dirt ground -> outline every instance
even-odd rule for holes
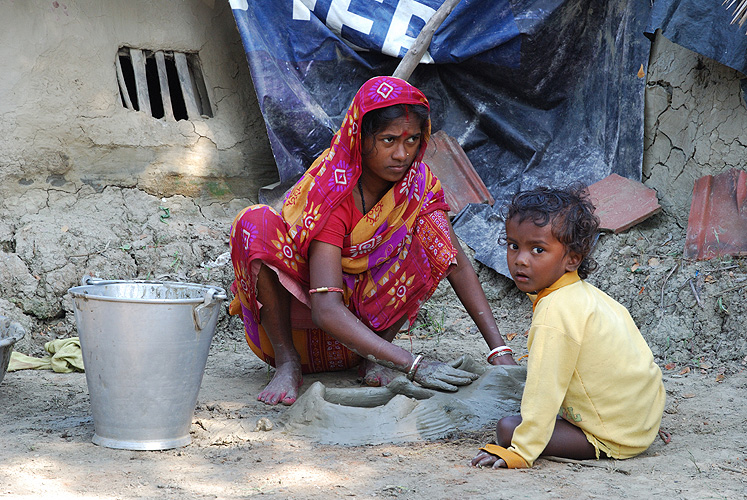
[[[587,466],[540,459],[532,470],[515,471],[474,469],[467,464],[480,445],[490,439],[490,429],[431,442],[355,447],[317,445],[285,434],[278,423],[286,409],[265,407],[252,398],[267,379],[267,370],[241,342],[227,341],[213,344],[192,427],[193,444],[176,450],[142,452],[111,449],[91,444],[93,427],[84,373],[64,374],[26,371],[9,373],[0,389],[5,408],[0,428],[0,498],[81,498],[114,499],[137,498],[238,499],[259,496],[282,499],[365,498],[441,499],[512,498],[743,498],[747,495],[746,412],[743,399],[747,385],[747,375],[743,370],[717,382],[714,376],[694,371],[682,375],[668,371],[665,378],[668,400],[662,426],[673,435],[669,445],[658,439],[641,457],[629,460],[592,462]],[[443,351],[460,343],[458,339],[441,339],[439,346],[434,338],[416,342],[426,350]],[[307,385],[316,379],[332,385],[355,386],[355,373],[346,374],[337,382],[328,375],[307,377]],[[252,432],[257,420],[264,416],[276,424],[273,430]]]
[[[306,499],[337,498],[512,498],[747,498],[747,385],[745,327],[747,258],[730,258],[692,263],[681,258],[685,233],[662,213],[620,235],[602,235],[595,255],[601,267],[589,280],[628,306],[664,372],[668,398],[662,426],[673,437],[668,445],[658,438],[647,452],[633,460],[565,463],[541,458],[530,471],[482,470],[468,466],[480,445],[491,440],[492,429],[455,433],[438,441],[353,447],[321,445],[288,434],[283,425],[285,407],[267,407],[254,399],[271,374],[243,342],[241,322],[222,313],[210,353],[191,429],[193,442],[184,448],[162,451],[125,451],[92,445],[93,423],[85,378],[83,373],[60,374],[44,371],[9,372],[0,386],[4,410],[0,422],[0,498],[196,498],[235,499],[255,497]],[[444,283],[425,307],[409,338],[403,334],[396,342],[406,348],[448,361],[463,352],[482,360],[486,351],[483,341],[449,287]],[[509,280],[480,265],[475,264],[502,331],[519,355],[526,353],[526,330],[530,321],[530,304]],[[68,312],[31,329],[18,349],[39,356],[44,340],[76,334],[68,304],[62,307]],[[186,264],[179,269],[185,279],[229,285],[231,266],[190,272]],[[304,390],[317,380],[334,387],[358,387],[357,374],[353,371],[305,377]],[[161,247],[143,244],[141,252],[161,252],[162,267],[174,271],[177,252],[168,242]],[[202,227],[198,232],[211,241],[212,259],[225,250],[225,242]],[[271,431],[254,431],[260,417],[274,423]],[[110,247],[121,255],[130,249],[116,242]]]

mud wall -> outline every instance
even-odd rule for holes
[[[108,185],[136,187],[160,196],[177,195],[225,197],[256,197],[257,187],[273,181],[277,177],[241,42],[227,1],[190,0],[175,2],[70,0],[62,1],[31,0],[22,2],[3,2],[0,26],[4,42],[0,47],[0,61],[4,61],[0,81],[0,171],[3,178],[2,197],[12,196],[32,188],[51,189],[69,185],[87,184],[100,191]],[[201,63],[213,116],[179,121],[154,118],[145,112],[129,110],[122,104],[114,60],[120,47],[197,53]]]
[[[747,170],[747,141],[744,136],[747,125],[747,112],[741,82],[745,75],[657,36],[652,46],[645,96],[643,183],[656,190],[662,209],[661,213],[621,234],[602,236],[597,254],[601,269],[589,279],[628,307],[661,365],[673,370],[696,370],[717,377],[731,371],[742,370],[747,363],[747,292],[747,258],[730,256],[703,261],[682,258],[694,183],[701,176],[718,174],[733,168]]]
[[[255,200],[258,188],[278,179],[242,45],[227,1],[187,0],[177,2],[70,0],[28,1],[3,2],[0,15],[0,62],[0,177],[0,314],[21,322],[28,332],[22,352],[38,352],[45,341],[75,334],[71,303],[65,292],[86,274],[117,279],[158,279],[207,282],[228,286],[233,278],[229,263],[226,267],[227,236],[232,218],[243,207]],[[116,58],[120,47],[198,54],[212,115],[178,120],[156,119],[150,114],[124,107],[116,71]]]
[[[645,96],[645,125],[643,179],[645,184],[657,190],[662,207],[684,231],[686,227],[695,180],[705,175],[716,175],[732,168],[746,169],[747,165],[747,107],[739,81],[745,76],[734,70],[673,43],[658,34],[652,46]]]

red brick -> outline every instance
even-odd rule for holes
[[[425,162],[441,182],[445,192],[446,200],[450,207],[450,215],[457,215],[468,203],[487,203],[492,206],[495,202],[458,142],[443,131],[438,131],[431,136],[424,158]]]
[[[716,176],[709,175],[699,178],[694,185],[683,257],[701,260],[728,255],[747,255],[747,171],[732,169]]]
[[[596,214],[600,219],[600,228],[617,234],[648,218],[661,210],[655,190],[648,188],[638,181],[632,180],[613,173],[607,177],[589,186],[590,197],[596,208]]]

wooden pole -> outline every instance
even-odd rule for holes
[[[433,35],[438,28],[453,10],[460,0],[445,0],[443,4],[439,8],[427,22],[419,34],[412,46],[407,52],[400,62],[392,76],[406,80],[408,80],[417,66],[430,45]]]

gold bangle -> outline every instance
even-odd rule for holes
[[[344,291],[342,288],[334,287],[318,287],[320,288],[311,289],[309,290],[309,294],[319,293],[330,292],[335,292],[344,293]]]

